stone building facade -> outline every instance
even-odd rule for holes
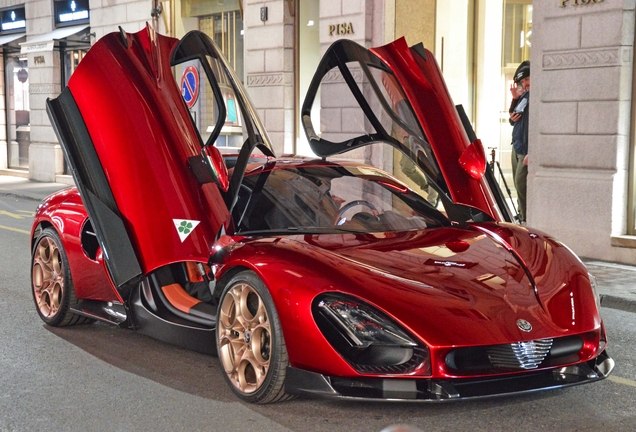
[[[69,176],[64,176],[64,158],[46,113],[45,100],[59,95],[67,77],[62,72],[65,51],[80,54],[86,51],[96,39],[120,26],[129,31],[137,31],[146,25],[152,5],[152,1],[90,1],[90,19],[80,19],[78,24],[71,22],[61,22],[56,17],[55,0],[33,0],[29,1],[3,0],[0,4],[2,11],[22,6],[25,10],[26,26],[20,34],[20,38],[3,45],[3,55],[2,70],[4,78],[0,84],[0,96],[2,100],[3,114],[0,118],[0,169],[15,168],[9,174],[25,176],[38,181],[53,181],[72,182]],[[28,99],[29,125],[17,126],[17,129],[28,129],[28,160],[16,161],[17,150],[14,141],[16,137],[11,129],[12,115],[7,109],[12,102],[7,97],[7,93],[12,91],[12,77],[6,75],[4,70],[10,56],[28,67]],[[78,1],[73,11],[80,11],[81,7]],[[13,164],[11,158],[13,152]]]
[[[531,124],[530,129],[529,224],[553,234],[583,256],[606,260],[636,264],[636,239],[634,229],[634,120],[633,52],[634,48],[634,0],[558,1],[542,1],[535,6],[533,27],[535,36],[532,52]]]

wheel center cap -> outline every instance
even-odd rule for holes
[[[246,343],[250,343],[251,337],[251,332],[249,331],[245,331],[244,336],[245,341]]]

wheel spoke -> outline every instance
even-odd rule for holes
[[[256,315],[255,316],[255,320],[257,324],[261,324],[268,323],[268,319],[267,312],[265,308],[265,306],[261,299],[259,297],[259,303]],[[267,328],[269,329],[269,324],[267,324]]]

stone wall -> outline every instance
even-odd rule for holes
[[[290,3],[282,0],[261,1],[253,0],[246,0],[244,8],[246,88],[270,137],[276,154],[290,153],[293,149],[294,95],[294,79],[293,72],[294,64],[293,45],[294,41],[293,16],[294,11],[290,7]],[[263,7],[267,8],[267,21],[261,21],[260,12]]]
[[[612,247],[612,237],[625,233],[626,223],[628,162],[630,141],[631,90],[634,34],[634,0],[592,0],[587,3],[572,1],[551,0],[543,1],[534,8],[531,83],[528,200],[528,224],[551,233],[574,249],[580,256],[636,264],[635,249]]]

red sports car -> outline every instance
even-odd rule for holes
[[[273,402],[297,395],[351,398],[438,401],[518,393],[598,381],[610,375],[614,363],[606,352],[607,342],[594,282],[581,261],[564,245],[547,234],[515,224],[491,171],[486,166],[484,152],[461,108],[454,107],[432,54],[419,45],[409,48],[403,39],[370,51],[346,39],[335,43],[321,61],[302,109],[302,123],[315,157],[275,157],[269,139],[243,86],[212,41],[197,30],[178,40],[162,36],[148,28],[135,34],[114,33],[101,38],[90,50],[59,97],[47,102],[47,109],[78,186],[51,195],[38,208],[32,231],[32,288],[37,311],[46,324],[58,327],[101,320],[194,350],[218,355],[229,387],[243,400],[260,403]]]

